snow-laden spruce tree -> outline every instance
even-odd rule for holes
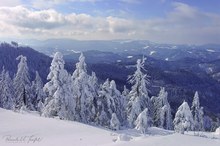
[[[145,85],[149,83],[148,79],[148,75],[143,73],[142,70],[144,70],[145,57],[143,60],[138,59],[137,62],[136,68],[137,68],[135,72],[132,76],[129,77],[129,82],[134,85],[131,88],[131,90],[128,95],[129,97],[129,101],[127,107],[127,116],[128,122],[130,127],[134,127],[134,123],[140,113],[146,108],[148,108],[149,111],[147,112],[151,112],[151,102],[150,98],[148,94],[148,91]]]
[[[97,105],[97,117],[96,122],[97,124],[102,126],[109,127],[110,123],[111,115],[115,112],[113,112],[111,107],[110,109],[110,104],[114,104],[114,101],[109,94],[110,92],[110,82],[108,78],[101,86],[100,84],[100,91],[98,92]],[[115,107],[115,105],[112,106]]]
[[[32,81],[32,83],[31,87],[33,99],[33,103],[35,110],[39,111],[40,113],[43,107],[43,104],[45,99],[45,95],[46,96],[43,90],[43,83],[40,76],[38,72],[36,70],[36,73],[34,81]]]
[[[199,124],[199,129],[200,131],[204,131],[204,111],[203,107],[200,107],[199,113],[199,117],[200,121]]]
[[[162,103],[161,99],[159,98],[160,92],[158,96],[152,96],[151,100],[152,102],[153,107],[152,110],[152,121],[154,126],[158,127],[162,126],[161,125],[160,121],[161,123],[160,117],[161,119],[160,115],[161,111]]]
[[[34,110],[33,103],[32,105],[31,93],[31,89],[30,91],[31,84],[29,74],[29,70],[27,64],[27,58],[25,56],[21,55],[16,58],[18,60],[20,60],[20,63],[19,61],[17,72],[14,78],[13,83],[15,91],[16,105],[16,109],[21,109],[22,106],[30,110]]]
[[[3,69],[1,73],[0,88],[0,107],[5,108],[3,109],[8,109],[13,110],[15,107],[15,101],[14,96],[13,83],[8,71],[5,70],[3,66]]]
[[[6,72],[4,67],[3,65],[2,71],[0,75],[0,94],[2,94],[3,93],[4,83],[5,72]],[[3,107],[1,96],[0,97],[0,107]]]
[[[167,99],[168,93],[166,92],[164,86],[160,91],[158,96],[157,97],[153,96],[151,99],[153,106],[153,122],[155,126],[160,127],[166,129],[170,129],[168,130],[172,129],[172,122],[171,109]]]
[[[193,99],[192,105],[191,107],[191,111],[193,116],[194,122],[194,130],[197,131],[203,131],[204,129],[203,122],[203,118],[204,112],[203,114],[203,109],[204,108],[200,107],[199,96],[197,91],[196,91],[194,96]]]
[[[125,85],[124,86],[124,90],[123,88],[122,95],[126,97],[127,97],[129,93],[129,91]],[[127,98],[127,100],[128,100],[128,99]]]
[[[76,64],[76,68],[72,75],[74,92],[76,99],[76,120],[79,121],[86,123],[94,122],[96,114],[94,100],[95,96],[97,96],[96,94],[94,85],[97,83],[95,83],[96,77],[94,73],[93,76],[88,76],[86,66],[84,54],[82,52],[79,58],[79,62],[77,63]]]
[[[98,83],[98,79],[95,72],[92,72],[92,76],[91,74],[89,81],[90,80],[89,82],[91,87],[91,90],[94,96],[95,100],[97,100],[99,88],[100,85]]]
[[[128,94],[129,96],[129,91],[126,87],[125,85],[124,88],[122,92],[123,99],[123,103],[122,101],[124,107],[126,107],[129,101],[129,97]],[[125,109],[125,111],[126,111],[126,110]]]
[[[194,126],[194,123],[192,114],[189,107],[188,103],[184,101],[180,106],[177,111],[175,115],[174,121],[173,122],[174,126],[174,130],[179,133],[184,134],[184,130],[185,131],[193,130]]]
[[[127,86],[124,86],[124,90],[122,92],[122,107],[125,109],[122,110],[122,114],[124,121],[123,119],[122,125],[128,125],[127,117],[127,113],[126,108],[128,104],[129,100],[129,95],[128,97],[129,91],[126,87]]]
[[[113,130],[119,130],[120,128],[120,121],[118,119],[116,114],[114,113],[113,112],[110,122],[110,128]]]
[[[70,76],[64,68],[65,61],[64,63],[63,57],[61,53],[57,52],[54,56],[50,67],[50,71],[47,77],[48,81],[45,85],[43,89],[46,94],[47,98],[46,98],[44,107],[42,111],[42,116],[49,117],[58,117],[61,119],[74,120],[75,108],[75,100],[73,96],[72,95],[72,89],[71,84],[72,86],[71,78]]]
[[[145,134],[150,124],[151,123],[149,123],[151,119],[150,118],[148,111],[148,110],[146,107],[138,116],[135,122],[135,129],[139,130],[139,132],[140,130],[142,134]]]
[[[101,86],[100,88],[99,95],[97,99],[97,124],[107,127],[110,127],[110,121],[112,117],[112,114],[115,113],[120,122],[123,122],[124,119],[123,118],[122,111],[123,109],[121,101],[122,95],[121,97],[120,91],[117,90],[116,87],[115,81],[113,80],[110,82],[108,78]]]
[[[113,79],[110,83],[110,96],[113,98],[115,106],[112,110],[116,110],[113,112],[117,115],[117,119],[118,118],[120,122],[124,122],[126,119],[127,118],[123,115],[123,111],[125,111],[125,107],[123,106],[125,101],[124,96],[122,96],[121,92],[117,89],[116,84],[114,80]]]

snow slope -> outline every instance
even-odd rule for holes
[[[185,145],[194,146],[220,146],[220,136],[216,135],[212,133],[205,133],[204,137],[192,136],[192,133],[186,133],[189,135],[182,135],[174,133],[173,132],[153,127],[149,129],[148,133],[144,136],[135,130],[124,130],[116,132],[75,122],[67,121],[62,121],[58,119],[52,119],[40,117],[36,114],[24,113],[16,113],[2,109],[0,109],[0,146],[23,146],[27,145],[40,146],[51,146],[49,145],[58,146],[111,146],[136,146],[134,145],[143,146],[177,146],[187,146]],[[212,138],[215,136],[217,138]]]

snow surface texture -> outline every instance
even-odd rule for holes
[[[56,119],[40,117],[35,114],[31,113],[23,112],[23,114],[19,113],[15,113],[11,111],[0,109],[0,146],[54,146],[59,146],[63,145],[68,146],[147,146],[188,146],[220,146],[220,137],[214,133],[201,133],[202,137],[200,136],[193,136],[195,132],[188,132],[184,135],[179,134],[169,131],[154,127],[150,128],[146,131],[146,135],[141,134],[141,132],[134,129],[117,131],[117,132],[112,131],[75,122],[69,121],[64,121]]]

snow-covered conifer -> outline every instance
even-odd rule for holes
[[[138,116],[135,122],[135,129],[140,130],[142,134],[145,134],[149,126],[150,117],[149,116],[148,110],[146,107]]]
[[[104,110],[104,106],[100,105],[103,104],[99,101],[97,102],[98,104],[98,111],[96,121],[95,121],[97,125],[103,126],[104,127],[109,128],[110,122],[110,120],[107,114]]]
[[[44,89],[45,92],[47,97],[45,101],[45,106],[42,112],[42,116],[51,117],[55,117],[57,116],[62,119],[74,120],[75,109],[75,105],[74,98],[72,95],[71,79],[64,67],[65,61],[64,63],[63,57],[61,53],[57,52],[55,54],[50,67],[50,73],[49,73],[47,78],[49,81],[45,84]]]
[[[98,79],[95,72],[92,72],[91,77],[90,75],[89,81],[91,89],[91,91],[95,99],[96,101],[97,99],[98,93],[100,85],[98,83]]]
[[[129,93],[129,90],[125,87],[127,86],[124,86],[124,90],[122,92],[123,99],[122,97],[123,101],[122,102],[123,107],[125,107],[126,108],[129,101],[129,95],[128,97]],[[125,109],[125,111],[126,111],[126,110]]]
[[[148,79],[148,75],[143,73],[142,71],[144,68],[145,57],[143,60],[138,59],[137,62],[136,68],[137,68],[134,74],[130,77],[129,78],[129,82],[133,85],[130,92],[129,93],[129,101],[127,107],[127,113],[129,125],[130,127],[134,127],[134,123],[140,113],[146,108],[148,108],[149,112],[148,110],[149,114],[151,111],[151,103],[147,88],[146,89],[146,84],[149,83]]]
[[[174,121],[173,122],[174,126],[174,130],[177,132],[184,134],[184,130],[185,131],[193,130],[194,126],[194,123],[192,114],[189,107],[188,103],[184,101],[180,107],[179,107],[177,112],[176,112]]]
[[[110,128],[113,130],[119,130],[120,128],[120,123],[118,119],[116,114],[114,113],[113,112],[110,122]]]
[[[76,68],[72,75],[74,92],[76,99],[76,118],[77,116],[76,120],[79,121],[86,123],[93,122],[95,119],[96,112],[95,109],[94,98],[95,90],[93,86],[96,79],[95,80],[96,77],[94,73],[92,77],[87,74],[87,72],[84,54],[81,53],[80,58],[79,56],[79,61],[80,62],[76,63]]]
[[[125,116],[124,118],[123,111],[125,111],[125,107],[123,106],[124,98],[121,94],[121,92],[117,89],[116,84],[114,80],[113,79],[110,83],[110,96],[113,98],[115,107],[112,110],[117,116],[120,122],[122,122],[127,119],[126,118]]]
[[[122,99],[121,97],[122,101],[121,101],[123,109],[122,112],[123,119],[124,119],[122,123],[124,125],[128,125],[127,121],[128,123],[127,118],[127,113],[126,109],[129,101],[129,95],[128,97],[129,91],[126,87],[125,85],[124,88],[124,89],[122,93]]]
[[[23,106],[27,106],[25,107],[30,110],[34,110],[34,109],[32,102],[31,95],[30,91],[31,92],[30,88],[31,84],[28,69],[29,71],[27,64],[27,58],[25,56],[21,55],[15,59],[20,60],[20,61],[18,65],[17,73],[16,74],[13,83],[15,90],[16,104],[16,108],[19,109]]]
[[[200,107],[199,96],[197,91],[196,91],[194,96],[193,99],[191,110],[193,116],[194,122],[194,130],[197,131],[202,131],[204,129],[203,126],[203,113],[204,115],[203,110],[204,109]]]
[[[167,99],[168,94],[165,90],[165,88],[161,88],[160,92],[158,96],[159,97],[155,97],[155,96],[151,98],[151,99],[153,106],[153,121],[155,126],[167,129],[172,129],[172,122],[171,109]]]
[[[44,91],[43,90],[43,83],[40,76],[38,72],[36,71],[35,79],[36,80],[32,81],[32,86],[31,86],[33,99],[33,103],[35,110],[40,111],[42,110],[42,104],[44,103],[45,95]]]
[[[110,123],[109,123],[112,117],[112,115],[114,112],[116,116],[120,123],[123,124],[126,117],[124,117],[123,112],[125,110],[122,103],[123,99],[123,97],[120,92],[121,91],[117,90],[115,81],[113,80],[110,82],[108,78],[101,86],[101,88],[99,92],[99,95],[97,99],[97,123],[103,126],[109,127]],[[105,119],[107,120],[104,122],[100,120]],[[104,125],[101,124],[106,124]],[[103,117],[104,116],[106,117]]]
[[[15,101],[14,96],[13,83],[11,79],[8,71],[5,71],[4,67],[1,74],[0,86],[1,90],[0,88],[0,107],[7,109],[13,110],[15,107]]]
[[[90,120],[93,122],[97,122],[95,120],[97,112],[97,106],[98,94],[100,86],[98,83],[98,79],[95,73],[96,72],[92,72],[92,74],[89,78],[89,83],[90,91],[93,97],[93,102],[94,106],[92,106],[93,110],[92,108],[93,111],[91,116],[92,116]]]
[[[199,129],[200,131],[204,131],[204,112],[203,107],[200,107],[199,112]]]
[[[160,127],[161,124],[160,121],[161,123],[160,116],[162,106],[162,102],[160,98],[159,99],[160,92],[158,96],[152,96],[151,100],[152,102],[153,107],[152,112],[152,121],[154,125],[154,126],[159,127]]]
[[[109,79],[108,79],[101,85],[100,86],[100,91],[98,92],[97,105],[97,114],[96,123],[99,125],[104,126],[108,126],[110,124],[109,121],[109,116],[110,116],[108,112],[109,112],[107,108],[108,108],[107,96],[110,96],[106,93],[109,93],[109,89],[110,85]]]
[[[126,97],[127,97],[129,93],[129,91],[124,84],[124,90],[123,88],[122,95]]]
[[[3,65],[2,72],[0,74],[0,94],[2,94],[3,93],[4,83],[5,72],[6,72],[4,67]],[[2,99],[0,97],[0,107],[3,107],[2,103]]]

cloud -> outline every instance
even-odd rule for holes
[[[166,17],[165,18],[153,19],[146,22],[152,30],[154,34],[156,34],[153,39],[157,39],[159,41],[163,40],[165,42],[187,43],[194,43],[198,44],[205,43],[218,43],[220,40],[220,37],[218,37],[219,39],[216,39],[216,36],[220,36],[220,31],[218,28],[220,27],[220,16],[216,14],[199,11],[198,9],[190,6],[183,3],[173,3],[174,8],[172,12],[168,13]]]
[[[69,14],[62,14],[53,9],[43,10],[38,10],[27,8],[23,6],[9,7],[0,7],[0,37],[12,37],[35,38],[47,39],[50,38],[61,38],[84,39],[145,39],[159,42],[172,43],[192,43],[196,44],[213,43],[220,43],[220,16],[216,14],[212,13],[203,12],[196,8],[182,3],[173,3],[173,10],[168,13],[165,17],[161,17],[149,19],[141,19],[143,20],[122,18],[112,16],[104,17],[92,16],[88,14],[77,14],[73,13]]]
[[[128,20],[120,18],[113,17],[109,16],[111,17],[107,17],[107,19],[106,19],[109,25],[109,32],[114,33],[129,33],[129,32],[134,30],[135,29],[135,25],[133,21]]]
[[[49,10],[35,11],[31,11],[21,6],[17,6],[12,8],[4,7],[0,8],[0,18],[4,20],[4,22],[6,22],[11,25],[15,25],[15,26],[33,29],[38,28],[50,29],[53,28],[58,27],[64,24],[65,23],[64,18],[62,14],[60,14],[54,10],[50,9]]]
[[[52,9],[44,10],[37,10],[39,11],[30,10],[22,6],[17,6],[12,8],[10,7],[1,7],[0,10],[0,16],[1,20],[9,25],[12,25],[16,27],[28,29],[48,29],[46,30],[62,28],[66,27],[76,29],[88,30],[95,29],[92,31],[97,30],[108,30],[112,32],[112,33],[130,31],[128,30],[132,28],[133,22],[125,19],[113,17],[108,17],[104,18],[98,17],[93,17],[87,14],[77,14],[73,13],[65,15],[58,12]],[[125,26],[126,23],[126,28]]]
[[[57,5],[71,2],[87,2],[94,3],[99,1],[103,1],[101,0],[30,0],[31,7],[39,9],[44,9],[51,8]]]
[[[0,7],[4,6],[9,7],[13,7],[21,4],[21,1],[19,0],[0,0]]]

